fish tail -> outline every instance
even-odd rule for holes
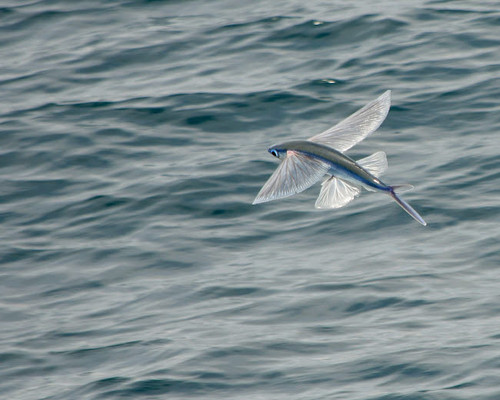
[[[413,218],[418,222],[424,226],[428,225],[427,224],[421,216],[405,201],[400,197],[399,196],[395,191],[396,190],[400,188],[402,188],[406,185],[400,185],[391,187],[390,188],[389,194],[398,204],[400,206]]]

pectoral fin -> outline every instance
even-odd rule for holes
[[[288,151],[287,156],[281,163],[259,192],[253,203],[256,204],[287,197],[301,192],[313,185],[325,175],[329,168],[327,164],[317,159],[296,151]]]
[[[308,139],[308,140],[331,147],[341,152],[344,152],[374,132],[382,123],[386,117],[390,108],[391,100],[391,92],[388,90],[376,99],[336,125],[325,131]]]

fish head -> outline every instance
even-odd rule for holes
[[[268,152],[272,155],[277,158],[283,159],[286,157],[287,153],[287,149],[282,145],[272,145],[268,150]]]

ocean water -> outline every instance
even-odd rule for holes
[[[124,0],[72,2],[59,0],[2,0],[0,12],[0,395],[4,399],[215,399],[500,400],[500,7],[498,1],[346,1]],[[313,209],[320,185],[288,199],[252,206],[252,200],[278,164],[265,150],[274,143],[313,136],[341,120],[388,89],[392,90],[392,109],[379,131],[347,153],[357,159],[384,149],[390,164],[383,181],[414,184],[415,190],[402,196],[429,222],[427,228],[418,224],[385,195],[366,192],[342,210],[320,211]]]

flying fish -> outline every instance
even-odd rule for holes
[[[388,90],[376,99],[345,119],[329,129],[306,140],[295,140],[272,146],[267,150],[270,154],[282,160],[279,166],[260,190],[253,203],[258,204],[287,197],[302,192],[326,176],[321,186],[321,190],[315,204],[317,209],[333,209],[343,207],[360,194],[362,188],[387,194],[415,220],[425,226],[426,222],[397,192],[413,189],[412,185],[388,185],[381,181],[380,177],[388,167],[386,153],[380,151],[356,161],[343,153],[377,130],[388,114],[392,93]]]

